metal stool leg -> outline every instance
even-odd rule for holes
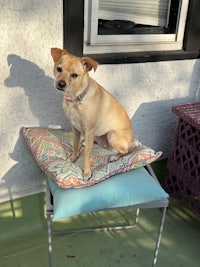
[[[154,256],[153,260],[152,267],[155,267],[157,260],[158,253],[161,240],[163,228],[165,220],[166,213],[167,209],[167,207],[164,207],[162,212],[162,216],[159,229],[157,240],[155,249]]]
[[[52,254],[52,237],[51,224],[51,220],[50,216],[52,215],[48,214],[47,215],[47,219],[48,235],[48,251],[49,263],[49,267],[53,267]]]

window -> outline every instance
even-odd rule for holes
[[[89,55],[96,59],[101,63],[113,63],[138,62],[177,59],[194,58],[199,57],[200,39],[200,24],[198,18],[200,10],[200,5],[198,0],[154,0],[150,1],[146,0],[88,0],[82,1],[78,0],[68,1],[63,1],[64,5],[64,47],[76,55]]]
[[[100,51],[103,53],[120,52],[122,51],[127,52],[150,51],[173,50],[182,49],[183,36],[188,5],[188,0],[178,1],[173,1],[177,5],[173,5],[173,9],[171,9],[171,0],[155,0],[151,1],[145,0],[127,0],[122,2],[121,0],[85,0],[85,16],[84,39],[84,53],[97,53]],[[170,8],[174,14],[170,17]],[[176,27],[172,27],[173,23]]]

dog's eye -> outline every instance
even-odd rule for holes
[[[77,78],[78,76],[78,74],[76,73],[72,73],[71,76],[73,78]]]
[[[57,66],[57,70],[58,72],[62,72],[62,68],[59,66]]]

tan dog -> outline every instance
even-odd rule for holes
[[[129,146],[133,138],[132,126],[129,118],[125,110],[115,97],[108,92],[89,76],[88,72],[92,69],[97,70],[98,63],[92,59],[87,57],[80,58],[69,54],[67,50],[62,50],[58,48],[51,48],[51,54],[55,63],[54,69],[55,83],[56,90],[57,89],[64,92],[63,108],[66,115],[72,124],[73,140],[73,152],[70,158],[71,161],[75,161],[79,155],[79,146],[80,134],[85,135],[84,166],[84,178],[87,179],[91,177],[90,160],[90,153],[95,140],[99,144],[105,147],[113,147],[116,151],[116,155],[111,159],[116,161],[120,156],[129,152]]]

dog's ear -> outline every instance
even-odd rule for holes
[[[84,68],[87,72],[91,70],[93,68],[95,72],[98,66],[98,62],[88,57],[84,57],[82,58],[81,59],[81,63],[82,63]]]
[[[63,50],[58,48],[51,48],[51,55],[55,63],[56,62],[61,58],[59,57],[63,56],[61,55],[68,54],[68,51],[67,50]]]

